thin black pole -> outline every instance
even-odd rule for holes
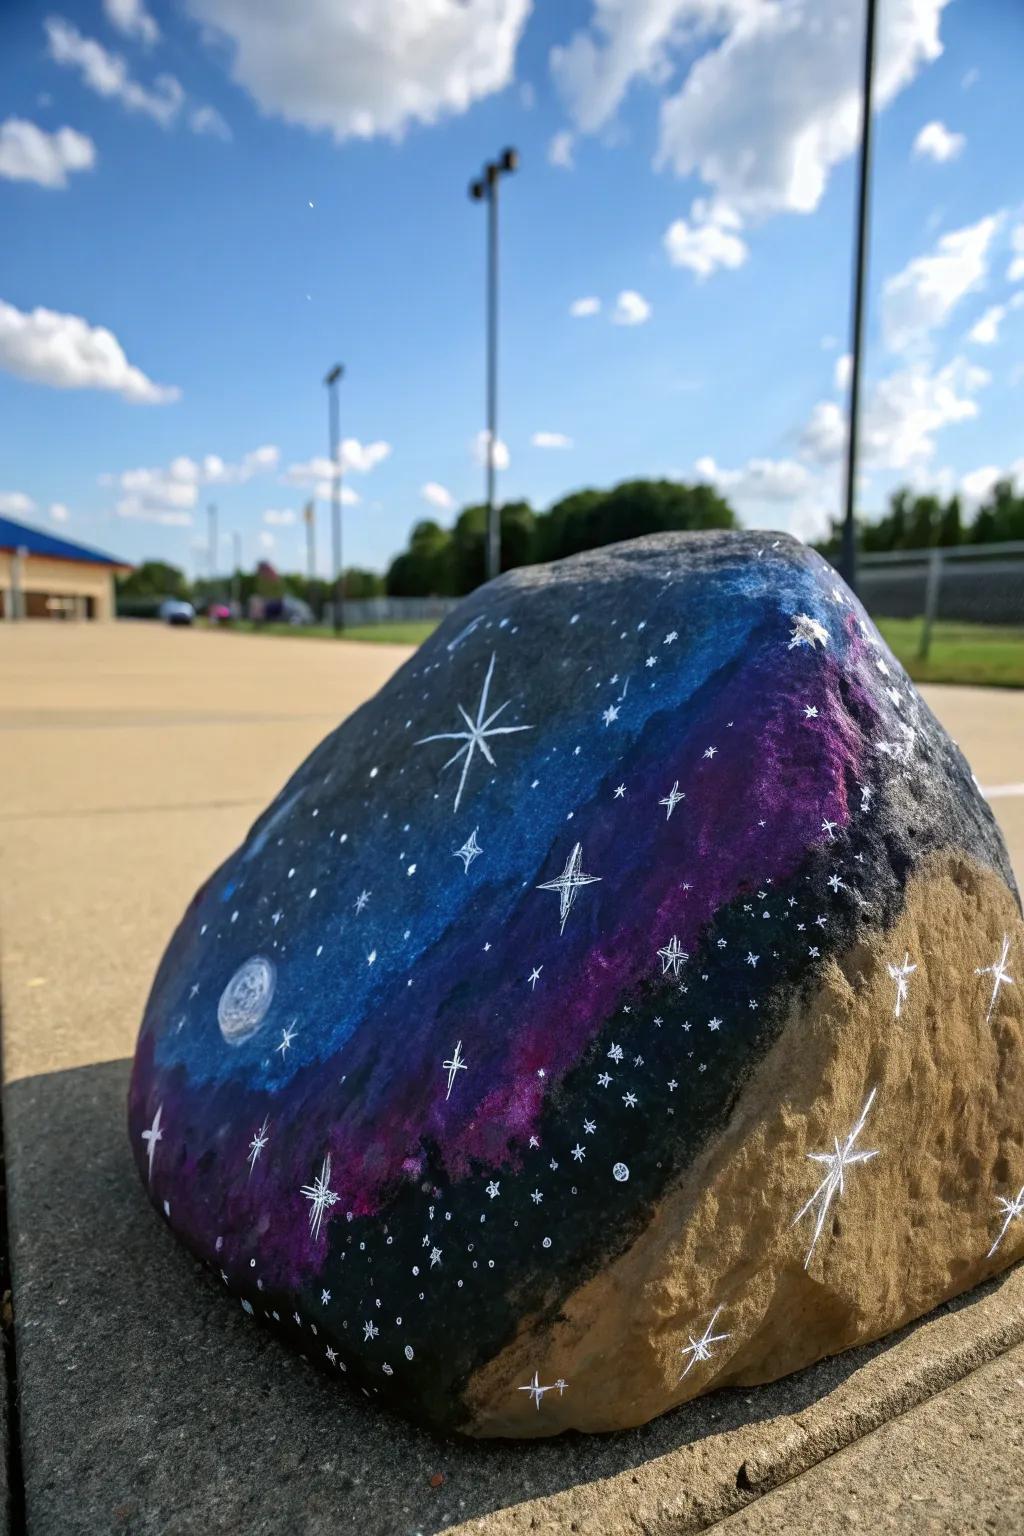
[[[488,214],[487,341],[487,556],[486,567],[488,580],[500,575],[500,524],[496,502],[495,463],[497,423],[498,273],[498,197],[499,177],[496,168],[489,167],[487,176]]]
[[[331,487],[332,537],[332,554],[334,573],[332,608],[333,626],[335,633],[340,633],[344,627],[344,585],[342,567],[341,487],[342,474],[340,457],[339,426],[338,382],[344,372],[339,364],[326,377],[329,402],[329,432],[332,469]]]
[[[855,510],[865,299],[868,263],[871,161],[872,145],[872,102],[877,0],[866,0],[866,18],[864,42],[861,135],[853,308],[851,331],[851,365],[845,495],[841,566],[842,573],[851,590],[857,590],[857,562]]]

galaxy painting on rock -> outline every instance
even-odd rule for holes
[[[727,1124],[745,1084],[777,1040],[794,1006],[867,922],[883,933],[898,917],[913,870],[951,846],[966,849],[1014,893],[997,831],[960,755],[939,730],[862,610],[825,561],[782,535],[660,536],[505,577],[468,598],[380,692],[320,745],[191,904],[161,963],[140,1033],[129,1104],[132,1147],[151,1199],[186,1245],[216,1269],[228,1294],[325,1368],[425,1422],[480,1432],[535,1434],[586,1422],[587,1364],[575,1378],[546,1359],[544,1341],[572,1297],[623,1257]],[[680,1314],[670,1406],[695,1392],[713,1348],[724,1365],[738,1332],[708,1301],[705,1313]],[[893,796],[930,795],[934,806],[899,859],[878,832]],[[490,1427],[474,1382],[514,1342],[526,1366],[493,1390],[505,1396]],[[787,1236],[794,1211],[779,1210],[778,1227],[800,1268],[815,1220]],[[912,792],[904,770],[916,752],[922,778]],[[883,1121],[880,1096],[858,1145]]]

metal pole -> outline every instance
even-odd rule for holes
[[[489,166],[487,174],[488,218],[487,303],[487,532],[486,571],[489,580],[500,574],[500,520],[496,503],[495,464],[497,421],[497,344],[498,278],[498,197],[499,177],[496,167]]]
[[[851,366],[845,496],[841,567],[842,573],[851,590],[856,590],[857,564],[855,517],[856,487],[865,296],[868,260],[870,183],[872,138],[872,101],[877,0],[866,0],[866,17],[863,63],[862,111],[854,290],[851,336]]]
[[[208,552],[209,566],[209,576],[211,585],[210,596],[211,600],[216,594],[216,574],[218,558],[217,508],[215,504],[208,504],[209,534],[209,548]]]
[[[336,634],[344,629],[343,603],[344,599],[342,564],[341,494],[342,486],[339,435],[339,411],[337,385],[343,374],[342,365],[336,365],[326,377],[329,400],[329,431],[332,468],[331,489],[332,533],[332,552],[334,575],[332,606],[333,627]]]
[[[306,526],[307,546],[307,561],[308,577],[311,584],[316,578],[316,540],[315,517],[315,499],[310,498],[304,509],[304,518]]]
[[[918,658],[925,661],[929,655],[933,626],[937,615],[939,592],[941,583],[943,551],[938,547],[933,547],[929,554],[926,585],[924,618],[918,648]]]
[[[234,568],[232,579],[232,606],[235,613],[240,615],[241,601],[240,602],[241,584],[242,544],[240,531],[235,530],[233,534],[233,564]]]

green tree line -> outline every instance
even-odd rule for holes
[[[886,513],[877,521],[861,523],[858,528],[858,546],[866,552],[881,552],[999,542],[1024,539],[1024,495],[1016,489],[1012,478],[997,481],[971,518],[965,520],[961,499],[955,494],[944,500],[936,495],[916,493],[908,488],[900,488],[892,493]],[[833,559],[839,554],[842,522],[833,518],[829,535],[814,546],[828,558]]]
[[[607,490],[587,489],[577,491],[554,503],[547,511],[536,512],[526,500],[506,503],[500,509],[502,571],[555,559],[641,535],[666,531],[738,528],[738,521],[731,507],[711,486],[700,484],[692,486],[669,480],[631,480]],[[462,596],[485,580],[486,506],[474,505],[464,509],[449,530],[431,519],[415,524],[406,549],[393,560],[386,576],[387,593],[396,596]]]

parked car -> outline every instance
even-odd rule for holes
[[[168,598],[161,603],[159,612],[161,620],[172,626],[190,626],[194,622],[195,612],[192,604],[186,601]]]

